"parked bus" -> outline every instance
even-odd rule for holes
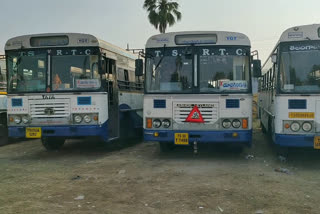
[[[169,150],[176,145],[193,145],[196,153],[198,143],[226,143],[241,147],[251,145],[252,137],[252,96],[251,73],[250,41],[246,35],[232,32],[207,31],[203,32],[185,32],[169,33],[152,36],[147,42],[146,46],[145,73],[144,118],[144,141],[155,141],[160,143],[160,150],[165,151]],[[260,63],[255,63],[255,70],[256,66]]]
[[[282,153],[290,147],[308,147],[320,149],[320,136],[317,134],[320,130],[319,121],[320,123],[320,101],[319,97],[320,91],[320,24],[292,27],[283,32],[278,42],[263,66],[259,87],[259,108],[262,130],[271,134],[273,141],[278,148]]]
[[[0,145],[4,145],[4,144],[8,143],[7,124],[7,100],[6,93],[7,95],[6,84],[6,71],[5,56],[1,55],[0,56]]]
[[[141,69],[135,70],[135,61],[142,63],[135,55],[91,35],[74,33],[27,35],[9,39],[5,46],[8,75],[8,124],[10,137],[41,138],[45,148],[49,150],[59,149],[64,144],[65,139],[92,136],[98,136],[104,141],[109,141],[135,134],[138,129],[142,130],[143,87],[140,78],[135,75],[142,75]]]

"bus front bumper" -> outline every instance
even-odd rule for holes
[[[94,136],[101,137],[101,139],[107,141],[108,137],[107,122],[102,125],[86,125],[72,126],[74,125],[66,126],[29,126],[32,127],[40,127],[42,134],[41,132],[42,137],[61,137],[70,138],[85,137]],[[25,138],[26,136],[26,127],[13,126],[9,126],[8,129],[9,133],[9,137],[20,138]]]
[[[248,130],[218,131],[194,131],[174,130],[176,131],[170,130],[148,130],[144,129],[144,140],[147,141],[163,142],[174,143],[175,139],[175,133],[188,133],[189,139],[189,144],[196,141],[198,143],[218,143],[239,144],[244,144],[251,147],[252,139],[252,130]],[[155,136],[155,133],[157,133],[158,137]]]
[[[314,139],[315,135],[298,135],[280,134],[275,134],[275,144],[280,146],[287,147],[314,147]]]

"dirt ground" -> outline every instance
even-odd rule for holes
[[[106,145],[88,140],[68,141],[61,151],[53,152],[46,152],[39,140],[19,142],[0,147],[0,212],[5,214],[14,213],[55,213],[106,213],[110,214],[141,213],[211,213],[244,213],[284,213],[320,213],[320,199],[320,153],[312,150],[292,150],[286,160],[279,159],[269,143],[270,139],[263,135],[259,129],[254,129],[254,146],[245,150],[239,154],[229,149],[213,146],[201,146],[198,155],[194,155],[191,148],[180,147],[171,152],[164,154],[160,152],[158,144],[152,143],[131,142],[126,146]]]

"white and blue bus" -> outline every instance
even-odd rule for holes
[[[3,145],[7,143],[8,142],[7,127],[7,99],[6,95],[7,93],[6,86],[7,82],[6,81],[6,68],[5,57],[4,55],[0,55],[0,145]]]
[[[308,147],[320,149],[320,97],[320,32],[320,24],[298,26],[290,28],[283,32],[278,42],[263,66],[259,87],[259,108],[262,130],[271,134],[273,141],[281,151],[290,147]]]
[[[47,34],[19,36],[8,40],[5,46],[8,78],[8,128],[10,137],[41,138],[44,146],[47,150],[58,149],[64,144],[65,139],[92,136],[99,137],[104,141],[109,141],[137,133],[138,129],[142,130],[143,84],[140,78],[142,74],[142,66],[136,69],[135,64],[141,65],[141,60],[129,52],[88,34],[68,33],[60,34]]]
[[[217,31],[206,31],[202,32],[185,32],[169,33],[152,36],[147,42],[146,46],[145,73],[144,118],[144,141],[154,141],[160,143],[160,149],[164,151],[171,149],[175,145],[192,145],[197,149],[197,143],[221,143],[232,144],[240,147],[252,145],[252,106],[251,61],[250,42],[247,36],[241,33]]]

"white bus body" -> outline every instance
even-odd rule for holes
[[[8,140],[7,131],[7,108],[6,83],[6,68],[5,59],[4,55],[0,55],[0,145],[2,145],[6,144]]]
[[[88,34],[68,33],[60,34],[46,34],[21,36],[8,40],[5,46],[8,69],[8,124],[10,137],[41,138],[44,145],[47,149],[56,149],[61,147],[65,139],[77,137],[97,136],[103,140],[108,141],[134,133],[138,128],[142,129],[142,116],[143,94],[141,84],[135,74],[135,61],[137,57],[129,52]]]
[[[283,32],[280,39],[267,60],[263,65],[262,74],[259,84],[259,109],[262,127],[263,131],[269,132],[272,136],[274,143],[282,148],[293,147],[309,147],[320,148],[319,140],[320,124],[320,100],[319,96],[320,92],[320,37],[319,24],[308,25],[292,27]]]
[[[250,42],[247,36],[240,33],[212,31],[202,32],[185,32],[169,33],[152,36],[146,43],[146,53],[144,109],[144,140],[160,142],[161,149],[169,148],[173,145],[189,145],[195,143],[229,143],[237,145],[251,145],[252,133],[252,98],[250,52]]]

